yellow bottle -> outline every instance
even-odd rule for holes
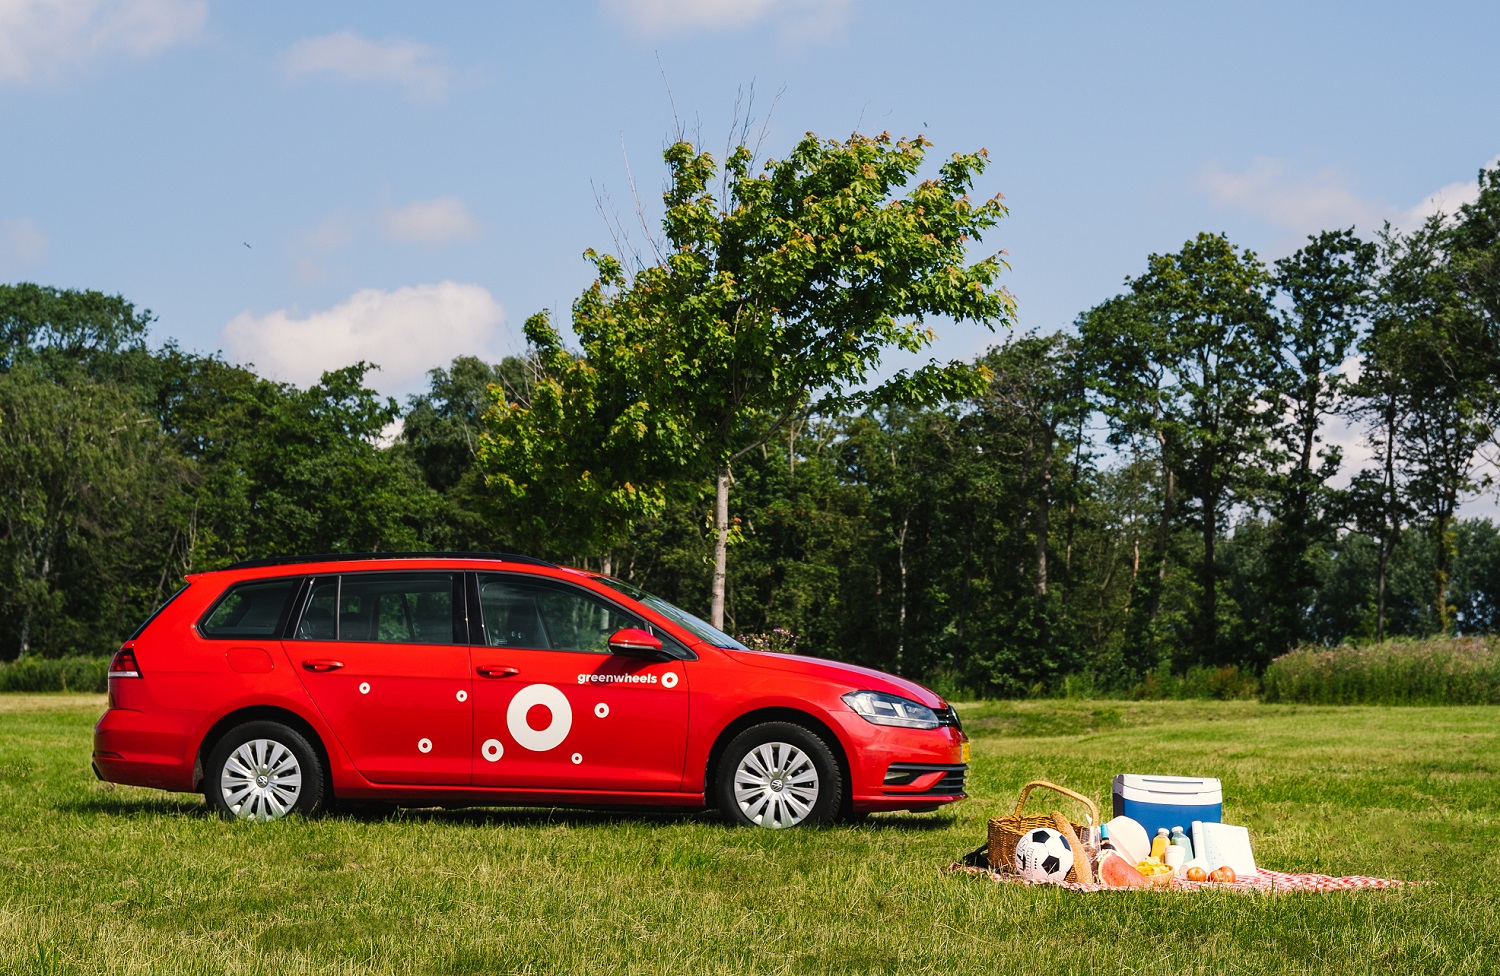
[[[1150,858],[1159,863],[1163,862],[1166,850],[1170,843],[1170,836],[1167,828],[1160,828],[1151,843]]]

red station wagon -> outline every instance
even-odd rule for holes
[[[262,559],[195,576],[126,641],[110,666],[108,709],[95,728],[93,766],[104,781],[199,793],[226,818],[262,820],[319,812],[335,801],[374,801],[425,806],[495,804],[719,808],[735,822],[776,828],[829,822],[842,815],[889,810],[925,811],[962,799],[970,745],[954,710],[935,693],[900,677],[828,660],[753,651],[698,618],[623,581],[519,556],[477,553],[396,553]]]

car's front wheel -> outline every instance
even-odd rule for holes
[[[318,753],[299,731],[273,721],[252,721],[228,731],[211,750],[205,770],[204,793],[210,805],[226,819],[262,821],[277,820],[293,813],[312,815],[322,811],[325,803],[324,772]]]
[[[799,725],[787,722],[766,722],[743,731],[730,742],[721,758],[717,786],[718,802],[725,815],[739,824],[772,828],[820,825],[832,822],[840,807],[842,786],[839,766],[828,745],[818,735]]]

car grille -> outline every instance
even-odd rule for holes
[[[940,726],[951,727],[957,729],[962,729],[961,724],[957,713],[953,706],[949,705],[945,709],[935,710]]]
[[[889,767],[884,780],[884,786],[900,786],[912,783],[927,774],[940,771],[943,775],[930,787],[917,792],[898,791],[901,796],[944,796],[964,794],[967,766],[905,763],[895,763]],[[896,790],[887,790],[888,795],[897,794]]]

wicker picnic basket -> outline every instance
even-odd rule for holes
[[[1013,873],[1015,851],[1018,841],[1029,831],[1043,827],[1056,828],[1050,814],[1023,815],[1022,811],[1033,789],[1043,787],[1081,802],[1086,808],[1095,825],[1100,824],[1097,806],[1087,797],[1054,783],[1039,780],[1028,783],[1021,789],[1014,813],[990,819],[988,829],[988,860],[991,870]],[[1077,835],[1083,836],[1084,826],[1070,821]]]

